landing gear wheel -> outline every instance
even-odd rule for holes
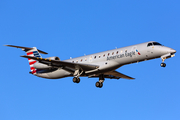
[[[166,64],[165,63],[161,63],[161,67],[166,67]]]
[[[76,79],[78,78],[74,77],[73,80],[74,83],[76,83]]]
[[[73,80],[74,83],[79,83],[80,82],[80,78],[74,77]]]
[[[76,81],[76,83],[79,83],[80,82],[80,78],[77,78]]]
[[[96,82],[95,86],[98,87],[99,87],[100,83],[98,82]]]
[[[99,89],[100,88],[102,88],[103,84],[104,83],[100,83]]]
[[[101,88],[102,88],[103,84],[104,83],[98,82],[96,82],[95,86]]]

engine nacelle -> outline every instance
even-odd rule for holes
[[[32,66],[36,69],[48,69],[53,67],[42,63],[39,63],[38,61]],[[58,57],[49,57],[45,59],[48,59],[52,60],[56,60],[60,61],[60,58]]]
[[[56,57],[49,57],[45,59],[58,60],[60,61],[60,58],[55,56]]]

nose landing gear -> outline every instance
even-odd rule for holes
[[[166,67],[166,64],[164,63],[159,64],[162,66],[160,67]]]
[[[159,65],[162,67],[166,67],[166,63],[164,63],[164,62],[166,58],[165,56],[165,58],[161,57],[162,61],[163,62]]]
[[[161,57],[162,60],[161,67],[166,67],[166,64],[163,62],[167,59],[175,56],[174,53],[169,53],[167,54],[166,54],[162,56]]]

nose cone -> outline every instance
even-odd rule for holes
[[[171,48],[170,48],[169,52],[172,53],[176,53],[176,50],[175,50]]]
[[[166,54],[170,53],[171,54],[175,54],[176,52],[176,50],[169,47],[167,47],[163,46],[161,49],[161,53]]]

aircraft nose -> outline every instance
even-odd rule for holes
[[[171,48],[170,48],[169,52],[172,53],[176,53],[176,50]]]

